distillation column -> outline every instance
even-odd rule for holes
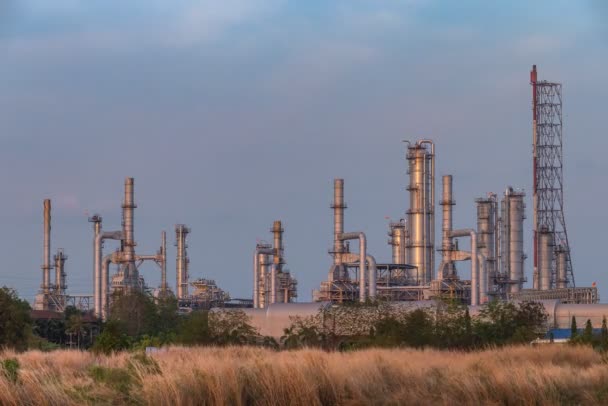
[[[67,289],[66,283],[65,262],[67,259],[67,255],[65,255],[63,249],[58,249],[56,254],[54,255],[55,271],[55,290],[58,295],[65,295],[66,287]]]
[[[559,245],[556,249],[555,253],[556,257],[556,288],[561,289],[567,288],[568,283],[567,274],[567,258],[568,252],[563,246]]]
[[[112,286],[114,290],[122,291],[125,290],[141,290],[139,274],[135,262],[136,258],[135,253],[135,249],[136,243],[134,237],[134,210],[137,206],[134,202],[134,179],[130,177],[125,179],[124,196],[124,200],[122,206],[122,249],[119,256],[113,262],[120,263],[119,271],[112,278]]]
[[[392,248],[392,263],[397,264],[407,264],[406,248],[407,238],[407,229],[406,224],[404,219],[402,219],[398,222],[391,222],[389,225],[389,238],[388,243]]]
[[[456,204],[453,198],[452,185],[452,175],[446,175],[442,177],[443,191],[442,200],[439,202],[442,207],[443,216],[442,229],[442,245],[441,249],[442,255],[442,261],[437,272],[437,279],[457,279],[457,273],[454,262],[453,255],[455,248],[452,238],[453,222],[453,206]]]
[[[167,281],[167,260],[166,237],[166,231],[163,230],[161,233],[161,246],[158,255],[160,259],[161,263],[161,291],[164,296],[168,290]]]
[[[435,155],[433,142],[426,140],[420,140],[414,145],[408,146],[407,156],[410,179],[408,189],[410,196],[410,207],[407,212],[408,218],[409,233],[408,256],[412,265],[418,269],[418,282],[425,285],[431,282],[434,270],[434,169],[434,163]],[[429,144],[431,149],[426,148],[424,144]]]
[[[486,198],[479,198],[474,201],[477,203],[477,221],[478,249],[479,253],[485,257],[488,275],[488,281],[487,292],[493,292],[497,275],[497,252],[498,248],[496,231],[497,227],[497,202],[496,195],[492,193]]]
[[[43,263],[42,267],[43,275],[43,279],[41,287],[43,293],[48,294],[50,291],[50,271],[52,267],[51,262],[51,199],[45,199],[43,203],[44,208],[43,251]]]
[[[347,206],[344,202],[344,179],[334,179],[334,201],[331,207],[334,212],[334,240],[333,257],[334,265],[338,265],[342,264],[342,254],[345,250],[344,243],[340,238],[340,236],[344,231],[344,210]]]
[[[183,299],[188,296],[188,266],[189,260],[187,254],[186,236],[190,233],[190,229],[183,224],[179,224],[175,226],[177,251],[176,262],[176,295],[178,299]]]
[[[502,259],[502,271],[509,280],[509,293],[517,293],[522,289],[524,280],[524,265],[525,255],[523,249],[523,222],[525,218],[525,205],[523,199],[526,193],[515,191],[510,186],[506,191],[501,203],[502,225],[501,247]]]

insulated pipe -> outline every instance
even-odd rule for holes
[[[376,287],[377,267],[375,259],[371,254],[366,256],[367,261],[369,285],[368,287],[370,300],[374,300],[376,296]]]
[[[341,264],[342,260],[341,255],[344,251],[344,243],[339,237],[344,231],[344,210],[347,206],[344,202],[344,180],[339,178],[334,179],[334,200],[331,207],[334,211],[334,244],[333,251],[334,265]]]
[[[539,274],[538,283],[538,290],[550,290],[552,285],[552,276],[553,254],[554,248],[553,237],[553,233],[549,232],[547,228],[541,227],[538,234],[539,252],[537,266]]]
[[[50,280],[51,258],[50,246],[51,246],[51,199],[45,199],[43,203],[44,210],[43,241],[43,263],[42,267],[43,273],[42,290],[46,293],[48,293],[50,289]]]
[[[452,231],[451,236],[454,237],[465,237],[469,236],[471,240],[471,305],[479,305],[479,289],[478,266],[477,241],[477,234],[475,230],[471,229],[461,229]]]
[[[350,232],[348,233],[342,233],[338,236],[341,241],[358,239],[360,244],[359,257],[359,290],[360,296],[359,301],[364,303],[366,299],[365,288],[365,281],[367,249],[366,238],[364,232]],[[374,284],[374,294],[375,292],[375,282]]]

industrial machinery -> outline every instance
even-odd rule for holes
[[[272,303],[289,303],[294,301],[297,296],[297,280],[293,278],[290,272],[282,267],[285,263],[284,257],[283,234],[284,230],[281,221],[277,220],[273,224],[271,231],[273,235],[273,245],[268,244],[261,242],[257,244],[254,252],[253,279],[254,288],[253,295],[253,308],[263,308]],[[272,262],[269,261],[272,256]]]

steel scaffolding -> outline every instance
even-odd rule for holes
[[[536,64],[534,65],[530,77],[532,87],[533,135],[533,171],[534,251],[534,277],[538,278],[539,240],[538,236],[542,228],[546,228],[553,236],[553,244],[566,252],[566,268],[567,286],[574,287],[575,283],[564,214],[563,185],[562,119],[562,85],[558,83],[537,80]],[[551,266],[552,272],[552,289],[558,284],[557,266],[554,255]]]

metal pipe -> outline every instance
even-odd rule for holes
[[[553,253],[554,250],[553,235],[547,228],[541,227],[538,234],[539,250],[540,248],[537,265],[539,274],[538,283],[538,290],[550,290],[552,286],[552,275]]]
[[[63,249],[59,248],[57,252],[54,257],[55,267],[55,289],[58,294],[62,296],[65,292],[66,288],[65,278],[66,280],[65,267],[65,262],[67,259],[67,255],[65,255]]]
[[[477,240],[477,234],[475,230],[471,229],[462,229],[458,230],[453,230],[450,237],[465,237],[469,236],[471,241],[471,305],[479,305],[479,282],[478,271],[479,273],[478,265]]]
[[[442,261],[437,271],[437,279],[441,280],[444,278],[452,279],[457,276],[453,258],[454,245],[452,239],[451,234],[453,227],[453,207],[455,203],[453,199],[452,184],[452,175],[445,175],[442,179],[443,189],[442,200],[439,202],[442,207],[443,218],[442,227],[442,245],[441,249],[442,253]]]
[[[284,252],[283,241],[283,235],[284,229],[282,228],[282,224],[280,220],[276,220],[273,224],[271,231],[273,234],[273,247],[274,251],[273,258],[273,263],[276,268],[277,273],[282,273],[282,266],[284,262],[283,256]]]
[[[102,250],[103,243],[106,239],[119,240],[123,240],[123,235],[122,231],[101,232],[101,217],[94,215],[91,220],[94,224],[95,235],[94,244],[94,273],[95,277],[94,286],[95,290],[94,294],[95,310],[95,314],[98,318],[102,316],[103,300],[103,291],[104,275],[102,271],[102,262],[103,248]],[[107,295],[107,289],[108,283],[106,279],[106,293]],[[108,279],[109,275],[105,278]]]
[[[266,281],[267,279],[267,275],[266,268],[268,264],[268,255],[273,255],[275,251],[266,244],[257,244],[254,253],[254,263],[253,267],[254,279],[254,308],[262,308],[267,307],[268,303],[266,292],[268,290]],[[263,291],[261,284],[263,280],[263,287]],[[261,299],[263,295],[265,299]]]
[[[273,304],[277,302],[277,266],[274,262],[271,266],[271,276],[270,291],[271,295],[270,296],[271,298],[270,303]]]
[[[368,287],[369,293],[368,295],[370,300],[374,300],[376,297],[376,289],[377,267],[375,258],[371,255],[366,255],[368,274],[368,282],[369,286]]]
[[[175,226],[177,251],[176,260],[176,295],[178,299],[182,299],[188,296],[188,279],[187,270],[188,264],[187,251],[186,236],[190,233],[190,229],[183,224],[178,224]]]
[[[344,210],[347,206],[344,202],[344,180],[337,177],[334,181],[334,200],[331,206],[334,212],[334,236],[333,259],[334,265],[341,264],[342,262],[342,254],[344,251],[344,243],[339,237],[344,231]]]
[[[433,141],[429,139],[423,139],[418,141],[419,145],[427,144],[431,146],[430,163],[431,167],[430,182],[430,195],[431,193],[429,214],[430,225],[430,245],[427,249],[429,250],[428,257],[430,257],[430,266],[427,272],[428,274],[428,281],[429,283],[434,273],[435,254],[434,250],[435,242],[435,218],[434,214],[435,200],[435,145]]]
[[[107,318],[108,305],[109,283],[109,264],[113,261],[114,254],[107,254],[103,259],[102,266],[101,301],[101,316],[102,320],[106,320]]]
[[[556,277],[557,275],[556,284],[557,289],[563,289],[567,288],[567,282],[568,284],[567,275],[567,252],[561,244],[556,250]]]
[[[350,232],[348,233],[343,233],[339,235],[339,239],[342,241],[358,239],[360,244],[359,251],[359,291],[360,295],[359,299],[361,303],[366,301],[366,288],[365,290],[366,278],[365,279],[366,269],[367,246],[365,233],[361,232]],[[375,291],[375,285],[374,287],[374,293]]]
[[[166,238],[166,231],[163,230],[161,233],[161,250],[160,254],[162,263],[161,264],[161,290],[163,294],[166,294],[168,288],[167,285],[167,261]]]
[[[486,303],[488,300],[488,287],[489,285],[488,280],[488,276],[487,260],[485,256],[481,253],[478,254],[479,276],[479,303],[482,304]]]
[[[43,203],[44,210],[43,241],[43,260],[42,271],[43,271],[42,286],[41,287],[44,293],[49,293],[50,287],[50,269],[52,268],[51,263],[51,254],[50,250],[51,242],[51,199],[45,199]]]
[[[93,265],[94,271],[93,275],[94,281],[94,313],[97,318],[101,317],[101,269],[102,253],[100,236],[102,227],[102,217],[97,214],[95,214],[87,220],[93,223],[94,232],[93,249]]]

